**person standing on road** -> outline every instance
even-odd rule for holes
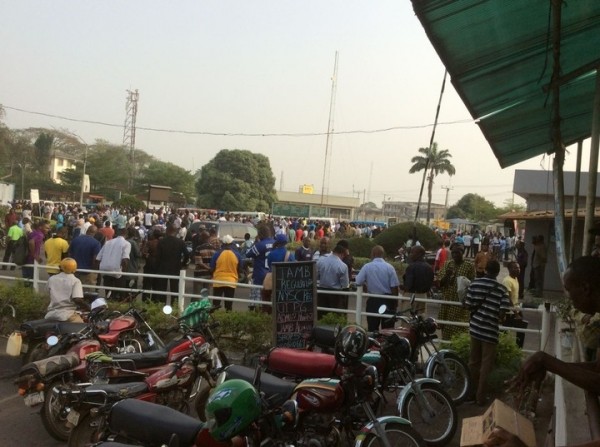
[[[102,274],[103,286],[108,287],[125,288],[125,279],[120,272],[127,271],[128,267],[131,245],[124,238],[125,228],[119,228],[115,231],[117,236],[104,244],[96,257],[97,265]],[[119,291],[113,291],[112,295],[118,299],[122,296],[123,292]]]
[[[24,232],[18,224],[16,219],[13,224],[8,228],[7,239],[7,244],[4,255],[3,260],[5,263],[9,262],[12,256],[17,243],[24,236]],[[1,270],[6,270],[7,266],[3,265]],[[16,270],[14,265],[10,267],[10,270]]]
[[[426,298],[430,291],[434,281],[434,273],[431,265],[424,260],[425,254],[425,249],[421,246],[416,246],[411,250],[410,261],[404,275],[403,282],[404,297],[411,297],[414,295],[419,298]],[[426,307],[425,303],[420,303],[415,306],[415,311],[422,313],[426,313]]]
[[[32,231],[27,235],[28,241],[28,255],[26,259],[26,264],[35,264],[33,263],[42,264],[43,262],[42,256],[44,239],[49,231],[49,227],[48,223],[41,221],[43,222],[35,222],[32,226]],[[24,279],[33,279],[34,267],[24,265],[22,268],[22,275]],[[27,287],[32,287],[33,285],[29,280],[26,284]]]
[[[97,286],[97,272],[82,272],[79,270],[94,270],[96,258],[101,249],[101,243],[93,237],[97,231],[97,227],[93,225],[88,228],[86,235],[74,238],[69,247],[68,255],[76,261],[79,269],[75,272],[75,276],[85,285]]]
[[[176,295],[179,291],[179,277],[181,269],[185,269],[189,260],[189,254],[185,242],[181,239],[177,237],[178,229],[173,223],[168,223],[166,229],[166,235],[159,240],[157,247],[157,254],[158,264],[157,273],[161,275],[169,275],[177,278],[158,278],[157,285],[157,290],[165,292],[168,290]],[[174,308],[177,296],[171,295],[171,304]],[[163,295],[165,301],[166,303],[166,295]]]
[[[342,309],[342,305],[344,296],[327,292],[330,291],[339,291],[349,288],[348,266],[342,260],[347,253],[347,249],[337,244],[330,256],[325,257],[321,257],[317,263],[317,269],[319,281],[318,292],[318,306],[331,308]],[[323,311],[318,311],[317,319],[321,319],[327,312]]]
[[[463,249],[462,245],[451,245],[451,255],[452,259],[445,264],[440,271],[439,278],[443,299],[445,301],[459,302],[456,277],[463,276],[472,281],[475,276],[475,269],[473,264],[463,258]],[[469,312],[459,306],[442,304],[439,313],[439,319],[444,320],[458,322],[469,322]],[[465,332],[465,328],[457,326],[451,326],[446,324],[442,326],[442,338],[449,341],[454,335],[458,335]]]
[[[366,292],[379,295],[387,295],[397,297],[399,290],[399,281],[395,270],[392,266],[384,260],[385,252],[383,246],[377,245],[371,250],[371,261],[363,266],[360,270],[356,278],[356,285],[366,287]],[[395,313],[397,306],[397,300],[393,298],[369,297],[366,304],[366,311],[369,313],[378,313],[380,305],[386,305],[387,308],[386,313]],[[385,319],[380,317],[372,316],[367,316],[368,331],[375,331],[382,328],[394,327],[394,321],[385,323]],[[417,247],[412,249],[414,252]]]
[[[469,367],[472,377],[474,399],[478,406],[486,406],[487,379],[494,365],[499,335],[499,327],[504,318],[504,314],[510,310],[509,294],[505,286],[499,283],[496,279],[500,270],[500,263],[496,260],[492,260],[487,263],[485,277],[474,280],[468,288],[464,305],[470,311],[469,327],[470,341],[470,356]]]
[[[253,261],[252,283],[256,286],[262,286],[266,275],[268,271],[267,257],[272,248],[273,248],[274,240],[271,235],[271,231],[267,225],[260,225],[258,229],[258,233],[256,242],[248,252],[247,257],[254,260]],[[250,297],[254,302],[258,302],[262,301],[261,294],[261,289],[256,288],[252,288],[250,292]]]
[[[66,239],[67,235],[67,229],[63,227],[59,230],[50,238],[44,242],[44,249],[46,256],[47,274],[51,276],[59,273],[59,265],[62,259],[66,257],[69,249],[69,244]]]
[[[219,281],[223,283],[213,284],[213,294],[219,297],[234,298],[237,283],[239,279],[242,266],[242,260],[235,246],[233,237],[229,235],[225,235],[221,241],[222,243],[221,250],[215,253],[210,262],[210,268],[212,272],[212,280]],[[224,304],[226,311],[231,311],[233,306],[233,301],[226,300]],[[214,300],[213,303],[217,306],[221,304],[221,300]]]

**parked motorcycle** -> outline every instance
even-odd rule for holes
[[[123,314],[114,311],[109,313],[106,308],[106,300],[96,294],[85,294],[94,298],[91,304],[92,309],[86,316],[87,323],[72,323],[41,319],[23,323],[20,328],[23,340],[21,351],[24,365],[28,363],[55,355],[64,354],[78,337],[80,332],[94,337],[102,344],[104,349],[113,353],[132,353],[164,348],[164,344],[143,317],[143,312],[131,307]],[[59,342],[51,346],[47,343],[47,339],[52,336],[59,336]]]
[[[33,407],[41,404],[42,408],[40,414],[45,427],[52,436],[60,440],[67,440],[70,429],[64,424],[68,413],[52,390],[61,385],[100,381],[107,383],[139,381],[139,374],[152,374],[163,369],[165,365],[181,362],[193,354],[195,345],[201,346],[207,341],[203,335],[196,336],[191,340],[186,336],[170,343],[163,349],[140,353],[116,354],[109,357],[102,354],[100,341],[81,335],[82,339],[73,345],[66,354],[52,357],[25,365],[15,382],[18,386],[27,406]],[[217,370],[223,366],[221,360],[224,356],[215,349],[210,352],[213,365]],[[202,308],[195,312],[210,312],[210,309]],[[181,324],[185,326],[182,318]],[[214,375],[217,371],[211,371]]]
[[[138,382],[122,384],[95,384],[90,386],[69,384],[57,387],[52,390],[62,404],[62,412],[66,412],[68,424],[73,427],[69,437],[69,447],[84,447],[90,443],[99,441],[106,426],[106,417],[111,407],[115,402],[128,398],[134,398],[163,405],[185,413],[189,413],[191,404],[197,397],[204,380],[214,388],[215,384],[211,372],[213,368],[211,350],[209,343],[197,345],[190,335],[186,335],[192,344],[194,352],[188,357],[165,366],[155,373]]]
[[[415,366],[415,372],[419,372],[425,377],[439,380],[456,405],[463,403],[469,394],[471,383],[471,378],[469,368],[457,353],[449,349],[439,349],[436,344],[438,326],[434,318],[426,317],[414,311],[414,294],[410,300],[411,307],[406,310],[397,312],[390,317],[395,322],[400,320],[401,324],[398,328],[382,329],[379,333],[379,338],[395,333],[409,341],[411,346],[410,362]],[[307,345],[309,350],[319,349],[324,352],[332,352],[335,336],[340,327],[332,326],[315,326],[308,338]],[[384,304],[378,311],[382,315],[386,313],[387,309]]]
[[[393,392],[396,396],[398,414],[410,420],[416,430],[421,434],[428,445],[441,447],[451,440],[457,428],[458,418],[455,406],[450,396],[444,390],[439,381],[429,378],[415,379],[413,372],[414,367],[410,361],[411,353],[410,342],[396,333],[387,333],[383,332],[371,334],[382,343],[371,339],[374,349],[367,352],[361,357],[361,361],[377,367],[379,383],[382,391]],[[309,377],[340,377],[339,363],[334,356],[330,354],[284,348],[273,348],[263,362],[268,371],[280,376],[300,380]]]

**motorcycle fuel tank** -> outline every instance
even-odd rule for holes
[[[177,345],[169,351],[168,362],[175,362],[180,360],[183,358],[192,354],[193,350],[191,342],[189,340],[184,342]],[[193,338],[194,344],[199,347],[205,343],[205,339],[201,335]]]
[[[383,329],[379,332],[384,336],[389,336],[393,334],[396,334],[400,337],[406,338],[410,343],[412,349],[415,346],[417,341],[417,335],[416,331],[412,328],[408,327],[402,327],[398,328],[388,329]]]
[[[343,404],[344,398],[344,392],[338,379],[307,379],[298,384],[295,389],[296,400],[298,404],[299,409],[304,411],[329,412],[337,409]]]
[[[126,316],[121,316],[110,321],[109,326],[109,332],[117,331],[122,331],[132,329],[136,326],[136,321],[134,317],[125,315]]]

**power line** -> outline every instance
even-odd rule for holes
[[[153,132],[197,135],[235,137],[302,137],[325,136],[328,132],[310,132],[288,133],[252,133],[230,132],[219,132],[199,131],[176,129],[167,129],[135,126],[137,130]],[[115,127],[122,128],[123,124],[108,123],[100,121],[68,117],[54,114],[27,110],[2,104],[4,109],[68,121],[110,127]],[[399,130],[410,130],[431,127],[435,124],[431,123],[430,124],[395,126],[386,128],[342,131],[333,131],[328,134],[340,135],[357,134],[372,134],[389,132]],[[474,123],[476,120],[468,119],[437,123],[440,125],[449,125],[470,123]]]

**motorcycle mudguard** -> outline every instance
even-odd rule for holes
[[[360,431],[355,438],[355,447],[362,447],[364,441],[368,434],[374,431],[374,422],[370,422],[362,427]],[[377,418],[377,419],[380,424],[385,428],[387,424],[391,423],[404,425],[411,426],[411,422],[404,418],[397,416],[385,416]]]
[[[426,383],[430,383],[434,384],[441,385],[441,382],[435,379],[429,378],[421,378],[413,381],[414,382],[409,383],[402,388],[398,396],[397,401],[397,408],[400,414],[401,413],[403,405],[408,396],[408,395],[417,393],[414,389],[414,383],[421,385]]]
[[[433,368],[436,362],[443,358],[446,354],[452,352],[447,349],[443,349],[436,352],[427,359],[424,369],[424,375],[427,377],[433,377]]]
[[[72,354],[54,356],[49,358],[30,363],[21,367],[20,376],[29,374],[33,374],[42,379],[70,370],[79,365],[80,360],[78,355],[71,353]]]

